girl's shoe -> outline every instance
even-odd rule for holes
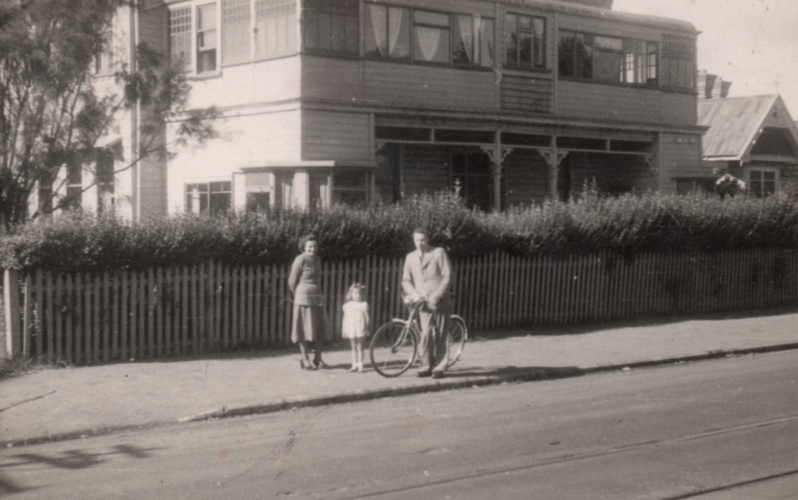
[[[356,365],[352,365],[352,366],[349,371],[352,372],[354,372],[359,371],[359,367]]]
[[[361,362],[357,367],[357,372],[362,373],[364,370],[363,364]]]

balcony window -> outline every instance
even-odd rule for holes
[[[593,80],[593,57],[594,39],[593,35],[566,31],[561,31],[560,35],[559,52],[559,70],[560,76],[573,78]]]
[[[566,31],[560,31],[559,70],[561,77],[583,79],[592,81],[636,85],[658,85],[659,44],[635,39],[626,39]]]
[[[529,69],[546,69],[546,51],[545,47],[546,33],[546,18],[525,16],[513,14],[507,14],[505,22],[505,66]]]
[[[415,61],[430,62],[446,64],[450,63],[450,16],[447,14],[416,10],[414,10],[414,44],[413,51]]]
[[[244,62],[250,59],[251,50],[250,46],[251,20],[251,0],[223,0],[222,5],[222,64],[226,65]]]
[[[305,0],[304,4],[303,19],[304,46],[307,50],[355,54],[359,54],[359,2],[352,0],[343,1],[333,0]]]
[[[295,49],[297,37],[296,22],[296,0],[255,0],[255,57],[261,57],[288,53]]]
[[[596,81],[619,83],[623,82],[624,52],[624,40],[614,38],[599,36],[595,36],[594,66],[595,70],[595,77]]]
[[[695,90],[696,56],[696,51],[695,40],[691,38],[663,35],[662,58],[662,65],[660,74],[662,87],[679,88],[689,90]]]
[[[392,7],[367,3],[365,7],[365,52],[367,56],[401,59],[408,59],[410,55],[410,10],[406,8]]]
[[[453,63],[459,65],[468,65],[488,67],[493,67],[493,19],[484,19],[479,16],[461,15],[454,16],[453,33],[452,58]]]

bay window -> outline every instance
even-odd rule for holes
[[[525,16],[514,14],[507,14],[505,20],[505,66],[510,67],[546,69],[546,50],[545,46],[546,36],[546,18]]]
[[[304,0],[303,21],[304,45],[306,49],[342,53],[359,54],[359,3],[354,0],[341,1],[335,0]]]

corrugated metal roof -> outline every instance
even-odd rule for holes
[[[720,157],[727,157],[737,159],[741,159],[760,128],[768,113],[778,99],[778,95],[765,95],[759,96],[706,99],[698,99],[698,121],[699,125],[710,127],[703,139],[703,158]]]

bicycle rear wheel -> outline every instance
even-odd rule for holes
[[[417,339],[415,334],[405,321],[395,320],[384,325],[378,329],[371,340],[370,355],[372,366],[379,374],[385,377],[395,377],[401,375],[410,367],[416,356],[417,350]]]
[[[448,366],[451,367],[459,358],[464,348],[465,343],[467,339],[467,327],[464,319],[456,315],[452,315],[450,321],[448,340]]]

